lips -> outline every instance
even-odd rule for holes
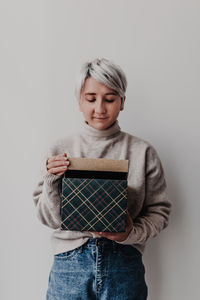
[[[104,118],[94,117],[94,119],[100,120],[104,120],[108,118]]]

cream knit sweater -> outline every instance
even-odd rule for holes
[[[51,238],[53,253],[56,254],[74,249],[82,245],[90,238],[100,236],[91,232],[67,231],[60,230],[61,221],[60,216],[61,186],[61,181],[62,177],[49,173],[46,168],[46,160],[52,156],[64,153],[69,157],[103,158],[112,159],[129,159],[128,188],[128,208],[133,220],[134,226],[127,239],[119,244],[134,245],[142,254],[148,239],[155,236],[163,229],[167,226],[171,205],[166,192],[166,183],[162,166],[156,150],[147,142],[139,138],[122,131],[121,130],[117,120],[110,128],[103,130],[99,130],[89,126],[84,120],[82,130],[78,134],[61,139],[57,141],[52,145],[44,156],[42,163],[39,181],[33,193],[33,199],[36,207],[37,215],[42,223],[54,229]]]

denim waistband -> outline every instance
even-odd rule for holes
[[[90,247],[88,248],[94,247],[98,247],[100,249],[107,249],[116,250],[117,246],[117,243],[116,242],[103,237],[98,237],[100,238],[89,238],[87,242],[82,246],[86,247]]]

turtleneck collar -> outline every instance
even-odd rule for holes
[[[84,120],[83,124],[82,133],[82,134],[91,136],[96,137],[102,138],[105,137],[110,137],[118,133],[120,133],[121,129],[118,123],[118,120],[115,121],[109,128],[102,130],[101,130],[94,128],[91,126]]]

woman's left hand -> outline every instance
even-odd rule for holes
[[[128,236],[133,227],[133,222],[131,217],[127,209],[126,221],[126,225],[125,232],[93,232],[97,234],[98,234],[102,237],[109,238],[107,239],[113,240],[119,242],[123,242]]]

